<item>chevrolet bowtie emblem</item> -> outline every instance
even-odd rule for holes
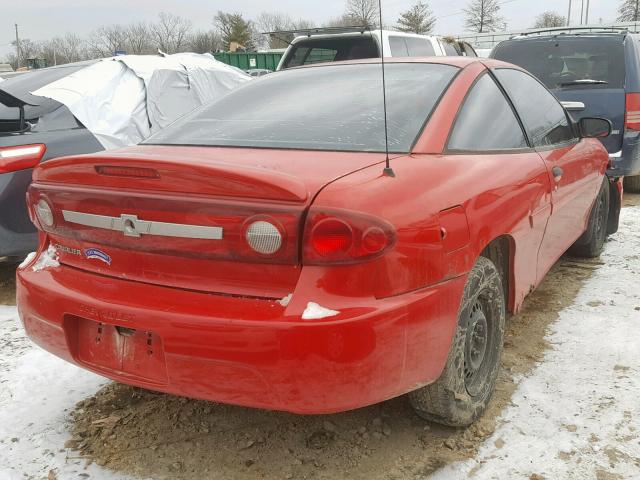
[[[219,227],[183,224],[160,222],[143,220],[139,219],[137,215],[121,214],[120,217],[113,217],[66,210],[62,210],[65,221],[76,224],[102,229],[119,231],[128,237],[140,237],[143,235],[149,235],[184,238],[219,240],[223,239],[223,228]]]

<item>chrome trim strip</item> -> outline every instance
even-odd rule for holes
[[[584,103],[583,102],[571,101],[565,101],[561,102],[564,108],[570,111],[580,111],[585,109],[586,107]]]
[[[125,236],[136,237],[143,235],[150,235],[183,238],[217,240],[223,240],[223,228],[206,226],[182,224],[140,220],[136,215],[123,214],[119,217],[106,216],[73,211],[63,210],[63,218],[68,222],[91,227],[103,229],[123,232]]]

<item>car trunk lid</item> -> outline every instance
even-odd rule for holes
[[[71,267],[134,281],[214,293],[276,299],[284,297],[293,291],[300,272],[300,237],[306,211],[315,195],[325,185],[346,174],[384,160],[384,155],[375,153],[343,153],[201,147],[141,146],[104,154],[58,159],[43,164],[35,173],[29,195],[31,206],[43,199],[51,206],[56,222],[51,228],[43,226],[57,250],[61,263]],[[281,234],[282,246],[274,255],[257,254],[246,242],[248,225],[262,221],[274,224]]]

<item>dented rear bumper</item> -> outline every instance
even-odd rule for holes
[[[18,271],[17,294],[20,317],[30,338],[46,350],[73,363],[119,382],[184,396],[247,406],[303,413],[330,413],[357,408],[400,395],[435,380],[442,371],[456,323],[458,304],[465,278],[461,277],[429,288],[383,300],[347,298],[337,301],[335,295],[324,301],[341,312],[336,316],[310,321],[301,319],[304,287],[296,291],[290,304],[286,308],[276,301],[200,293],[100,276],[63,265],[36,272],[28,265]],[[314,282],[313,269],[300,281]],[[323,298],[313,299],[323,305]]]

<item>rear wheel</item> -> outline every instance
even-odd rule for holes
[[[625,190],[627,190],[632,193],[640,193],[640,175],[636,175],[638,176],[629,176],[624,178],[624,186]]]
[[[602,251],[606,239],[609,214],[610,195],[609,192],[609,181],[605,176],[601,188],[590,215],[587,229],[584,233],[572,246],[569,250],[570,255],[589,258],[597,257]]]
[[[410,403],[419,415],[426,419],[449,426],[462,427],[470,425],[481,416],[486,408],[494,390],[499,369],[503,345],[505,314],[505,301],[500,272],[488,258],[480,257],[468,276],[459,312],[457,328],[443,373],[436,382],[409,394]]]

